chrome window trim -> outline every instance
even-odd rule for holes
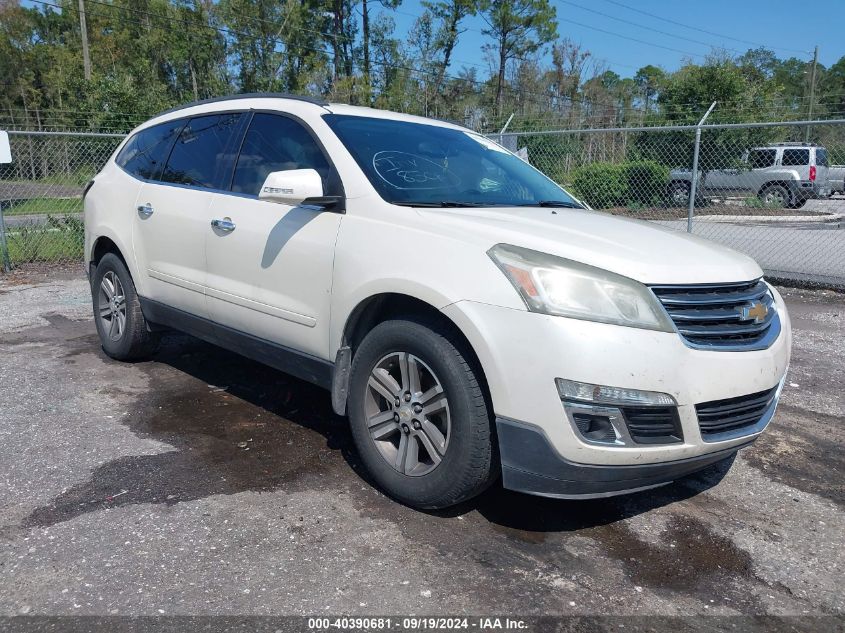
[[[345,198],[345,188],[339,171],[322,141],[310,125],[303,119],[293,114],[279,110],[259,108],[252,108],[248,109],[239,108],[199,113],[181,118],[175,118],[155,125],[163,124],[173,121],[184,120],[186,125],[192,118],[209,115],[218,115],[239,113],[247,116],[245,123],[241,124],[242,128],[239,132],[239,138],[238,151],[235,157],[230,182],[230,186],[233,178],[240,152],[254,114],[265,113],[285,117],[294,121],[301,125],[311,137],[322,152],[331,169],[335,172],[340,189],[340,196]],[[258,194],[246,194],[229,190],[208,188],[200,186],[166,182],[151,179],[141,178],[125,169],[115,161],[117,157],[125,144],[137,134],[149,128],[144,129],[128,134],[109,160],[124,173],[136,180],[143,183],[179,188],[249,199],[259,200]],[[170,151],[165,162],[166,166]],[[266,201],[270,204],[277,204],[272,202]]]

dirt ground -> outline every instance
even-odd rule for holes
[[[843,536],[845,524],[843,371],[845,367],[845,296],[830,292],[783,289],[794,325],[794,356],[780,408],[768,431],[755,445],[741,452],[728,473],[722,467],[634,496],[581,502],[547,500],[493,489],[477,500],[447,512],[423,513],[401,506],[382,495],[361,471],[344,418],[333,416],[327,392],[183,335],[168,335],[154,359],[129,365],[112,361],[102,354],[90,315],[88,289],[80,271],[47,271],[0,280],[0,615],[200,615],[443,614],[708,615],[761,614],[841,617],[845,609]]]

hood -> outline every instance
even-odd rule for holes
[[[762,276],[762,270],[750,257],[702,238],[645,221],[629,219],[594,211],[557,208],[512,207],[508,208],[469,208],[418,210],[430,228],[437,227],[464,239],[469,235],[478,240],[487,248],[499,243],[506,243],[555,255],[614,272],[647,284],[685,284],[747,281]]]

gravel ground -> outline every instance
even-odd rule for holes
[[[421,513],[386,499],[363,475],[343,418],[332,415],[327,393],[255,363],[182,335],[169,335],[153,360],[123,365],[102,355],[91,319],[87,283],[77,272],[46,274],[0,277],[0,588],[0,615],[212,615],[445,613],[675,615],[711,614],[840,615],[845,611],[843,536],[843,371],[845,364],[845,295],[784,289],[795,327],[794,357],[781,407],[767,434],[739,456],[728,474],[718,468],[662,488],[627,497],[585,502],[552,501],[493,489],[478,500],[447,512]]]

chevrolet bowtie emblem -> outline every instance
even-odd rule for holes
[[[768,307],[763,302],[757,301],[741,307],[741,320],[746,321],[752,320],[756,323],[760,323],[763,322],[768,314]]]

